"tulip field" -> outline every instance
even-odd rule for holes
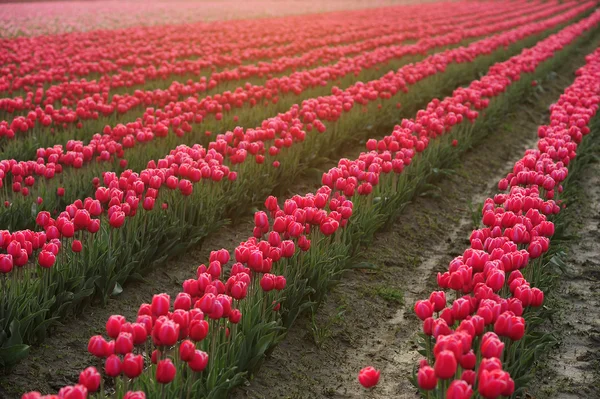
[[[311,2],[286,0],[138,2],[133,1],[17,2],[0,6],[0,389],[0,398],[423,398],[600,397],[600,298],[597,291],[600,268],[600,157],[600,4],[596,0],[426,1],[400,0]]]

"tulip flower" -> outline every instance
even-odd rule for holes
[[[195,350],[193,354],[192,359],[188,362],[188,366],[195,372],[199,372],[203,371],[206,367],[209,359],[208,354],[200,350]]]
[[[420,388],[424,390],[433,390],[437,385],[437,380],[434,369],[427,365],[420,368],[417,374],[417,381]]]
[[[472,397],[473,391],[472,387],[466,382],[462,380],[453,380],[450,384],[446,392],[446,399],[467,399]]]
[[[98,372],[95,367],[88,367],[80,373],[79,378],[79,383],[87,388],[88,392],[93,393],[99,389],[101,380],[101,376]]]
[[[165,359],[158,362],[156,372],[156,381],[162,384],[167,384],[171,382],[174,378],[176,373],[176,369],[170,359]]]
[[[361,385],[366,388],[370,388],[375,386],[379,382],[380,376],[380,371],[375,369],[371,365],[360,370],[358,375],[358,379]]]
[[[439,379],[449,379],[453,377],[456,372],[457,368],[457,361],[455,355],[452,351],[447,350],[443,350],[438,355],[437,353],[434,366],[435,374]]]
[[[116,377],[120,375],[122,371],[122,365],[121,361],[119,357],[113,354],[113,355],[108,356],[105,362],[105,371],[108,376],[112,377]]]

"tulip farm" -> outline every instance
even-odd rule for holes
[[[254,399],[293,398],[600,398],[600,50],[600,3],[596,0],[432,0],[334,0],[326,3],[303,0],[205,0],[93,1],[20,1],[0,6],[0,398]]]

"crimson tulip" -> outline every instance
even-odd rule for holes
[[[158,362],[156,372],[156,381],[162,384],[167,384],[171,382],[174,378],[176,373],[176,369],[171,360],[169,359],[165,359]]]
[[[358,375],[358,379],[361,385],[366,388],[370,388],[375,386],[379,382],[380,376],[380,371],[375,369],[371,365],[360,370]]]

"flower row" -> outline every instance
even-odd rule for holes
[[[287,112],[263,121],[260,127],[244,130],[240,128],[222,135],[208,145],[208,154],[213,150],[219,153],[206,158],[207,151],[200,146],[179,147],[170,155],[174,156],[183,151],[194,158],[194,170],[201,170],[207,161],[211,161],[208,166],[218,174],[225,173],[223,160],[227,159],[229,166],[238,165],[252,158],[258,163],[264,162],[266,156],[276,158],[281,151],[297,142],[302,142],[313,129],[323,132],[326,123],[340,119],[343,114],[371,103],[386,100],[422,80],[443,71],[451,64],[469,62],[476,57],[553,27],[588,9],[593,3],[585,3],[561,15],[544,21],[521,25],[523,20],[510,21],[510,27],[518,24],[519,28],[474,42],[467,47],[458,47],[429,57],[422,61],[404,66],[394,73],[366,83],[356,83],[345,90],[333,89],[333,95],[304,101],[301,106],[295,105]],[[79,169],[87,163],[100,162],[122,157],[138,143],[145,143],[155,138],[169,135],[170,129],[174,129],[176,136],[188,134],[192,131],[192,124],[203,121],[208,112],[215,112],[218,120],[221,111],[229,105],[237,103],[237,97],[233,97],[223,105],[216,100],[197,103],[194,99],[167,106],[164,111],[151,109],[146,111],[143,121],[105,128],[104,136],[97,135],[87,146],[78,141],[70,141],[65,150],[60,146],[37,150],[38,161],[18,162],[14,160],[0,161],[0,184],[5,179],[13,192],[28,196],[37,180],[47,181],[62,172],[66,168]],[[422,47],[430,48],[445,43],[459,41],[459,36],[451,36],[439,41],[428,39],[419,44],[399,47],[395,57],[422,51]],[[188,168],[181,173],[175,172],[176,177],[188,179],[194,181],[212,176],[208,169],[199,176],[194,172],[196,177],[187,174]],[[159,161],[159,168],[170,167],[173,163],[169,158]],[[507,24],[490,27],[490,31],[506,29]],[[76,198],[81,198],[83,193],[71,193]],[[298,87],[307,89],[308,83]],[[367,65],[374,65],[378,62],[368,62]],[[376,49],[375,53],[385,53]]]
[[[578,70],[576,79],[550,108],[550,124],[538,128],[539,140],[535,149],[527,150],[508,175],[499,182],[498,187],[503,192],[485,201],[482,211],[482,228],[473,231],[470,237],[471,246],[450,262],[449,271],[438,274],[438,284],[442,290],[453,290],[456,294],[455,299],[448,304],[445,291],[434,291],[427,300],[417,301],[414,310],[423,323],[426,345],[427,359],[421,362],[417,375],[418,385],[429,398],[432,390],[435,397],[470,398],[476,390],[482,397],[489,399],[512,395],[515,389],[515,380],[530,372],[520,367],[520,357],[526,357],[528,347],[522,340],[527,331],[526,320],[536,315],[530,308],[540,307],[544,300],[544,292],[532,286],[539,281],[544,266],[543,255],[548,252],[555,229],[552,218],[561,211],[560,193],[563,189],[562,184],[568,175],[568,166],[575,159],[578,146],[590,131],[589,125],[600,105],[600,48],[586,57],[586,65]]]
[[[259,20],[230,21],[148,27],[137,27],[121,30],[107,30],[54,36],[24,37],[2,40],[1,44],[6,50],[0,61],[4,69],[3,91],[35,87],[40,83],[67,82],[72,78],[83,77],[93,74],[107,74],[124,71],[128,68],[159,66],[166,60],[186,59],[194,57],[207,58],[229,54],[231,59],[223,64],[239,64],[247,60],[293,55],[310,49],[309,42],[318,47],[373,37],[374,31],[382,35],[414,29],[421,29],[423,25],[440,19],[443,14],[438,8],[428,4],[414,6],[403,6],[384,9],[373,9],[347,12],[342,20],[338,13],[326,14],[316,20],[310,15],[276,18],[271,18],[267,24]],[[458,11],[456,15],[470,16],[468,3],[456,4]],[[398,14],[410,12],[417,17],[416,21],[399,19]],[[477,6],[479,12],[489,12],[490,4]],[[373,23],[378,20],[382,23],[379,28]]]
[[[238,208],[250,202],[254,196],[266,195],[277,182],[291,178],[297,171],[291,165],[299,165],[298,161],[331,145],[331,140],[324,142],[320,135],[313,135],[312,146],[301,146],[288,159],[297,161],[272,170],[277,173],[265,175],[260,163],[248,163],[244,179],[236,179],[236,174],[222,165],[223,157],[214,148],[205,153],[199,148],[181,147],[160,164],[160,169],[151,168],[139,175],[128,171],[118,178],[115,174],[104,174],[106,186],[96,189],[96,199],[77,200],[54,220],[48,212],[41,212],[36,220],[42,231],[0,232],[2,249],[7,252],[2,258],[2,271],[14,275],[8,281],[7,311],[3,327],[6,332],[18,327],[25,342],[33,342],[43,338],[45,330],[52,320],[63,317],[65,311],[80,311],[86,304],[86,298],[94,294],[105,300],[117,285],[123,283],[132,273],[146,269],[161,261],[168,254],[176,254],[219,227],[228,209]],[[447,53],[456,55],[468,53],[470,57],[452,58],[432,57],[423,76],[434,74],[439,68],[432,68],[434,60],[441,70],[452,61],[467,62],[465,73],[472,73],[469,68],[476,68],[477,53],[488,54],[491,50],[475,41],[467,50],[459,48]],[[336,135],[341,144],[352,136],[356,121],[348,120],[348,125],[338,124],[337,128],[327,136]],[[510,35],[513,39],[526,36],[539,27],[524,26]],[[427,146],[425,140],[405,141],[401,145],[420,150]],[[497,47],[508,39],[500,37],[484,42]],[[396,159],[393,163],[398,171],[405,160]],[[197,166],[198,159],[204,159],[209,169]],[[473,119],[477,114],[464,109],[468,119]],[[12,307],[16,303],[28,303],[25,307]],[[254,178],[261,178],[262,185],[254,184]],[[362,184],[360,190],[368,190],[369,184]],[[203,184],[192,184],[198,176]],[[434,92],[440,87],[434,84],[430,89]],[[457,119],[449,118],[447,123],[456,123]],[[411,68],[424,65],[420,63]]]
[[[375,28],[349,32],[338,36],[325,34],[322,45],[314,40],[303,40],[304,48],[294,48],[294,53],[280,52],[291,45],[262,48],[244,50],[240,61],[228,54],[205,55],[195,60],[162,61],[157,69],[153,64],[147,67],[138,67],[102,77],[99,81],[78,79],[54,85],[45,89],[41,87],[27,91],[24,99],[20,97],[0,99],[0,109],[10,113],[31,110],[27,117],[17,117],[9,123],[5,121],[6,137],[25,132],[33,127],[34,122],[43,126],[54,124],[72,123],[117,113],[122,114],[130,109],[133,105],[162,106],[183,96],[206,92],[225,82],[244,80],[254,77],[267,77],[290,70],[304,69],[318,65],[328,64],[338,59],[384,46],[393,45],[409,39],[413,40],[430,37],[468,28],[480,27],[522,16],[523,11],[542,13],[539,17],[547,16],[569,8],[574,4],[545,6],[535,5],[524,10],[520,8],[492,9],[494,13],[487,18],[480,14],[474,14],[468,19],[462,20],[449,14],[424,26],[421,21],[405,26],[390,26],[377,19]],[[133,94],[113,96],[109,101],[109,91],[122,87],[141,86],[152,80],[162,80],[168,82],[172,75],[200,77],[199,82],[185,85],[174,82],[164,90],[138,90]],[[205,72],[214,69],[237,64],[242,61],[255,61],[222,71]],[[63,107],[55,110],[52,105],[59,102]],[[454,19],[459,19],[460,27],[454,26]],[[462,10],[458,8],[452,11],[458,15]],[[164,59],[164,55],[156,54],[157,59]],[[270,61],[263,61],[268,57]],[[487,31],[483,30],[481,36]]]

